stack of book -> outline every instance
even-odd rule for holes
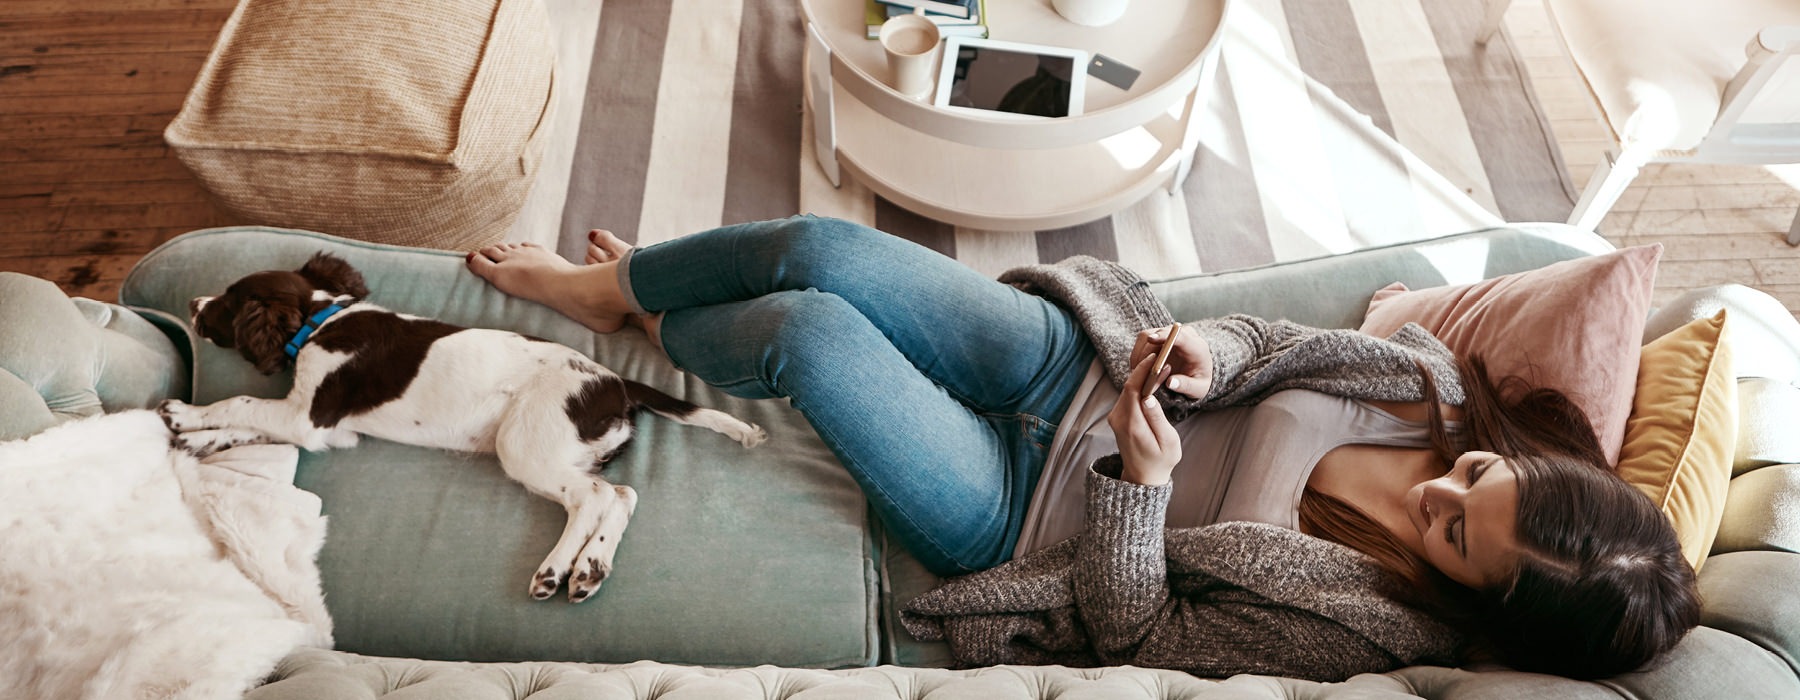
[[[866,37],[872,39],[877,39],[881,25],[893,16],[912,13],[922,7],[925,16],[937,25],[942,36],[963,36],[985,38],[989,35],[986,23],[986,0],[864,0],[866,6],[865,17],[867,26]]]

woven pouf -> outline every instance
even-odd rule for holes
[[[165,138],[181,160],[226,209],[250,223],[314,230],[368,241],[465,251],[501,240],[522,207],[536,173],[550,119],[555,53],[542,0],[436,0],[412,2],[369,2],[365,0],[242,0],[230,17]]]

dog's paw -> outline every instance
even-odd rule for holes
[[[747,424],[748,430],[744,431],[741,435],[737,436],[737,440],[746,448],[753,448],[765,442],[768,438],[767,432],[761,427],[755,424]]]
[[[160,402],[155,410],[171,432],[181,433],[200,429],[201,425],[196,414],[196,407],[178,400],[171,399]]]
[[[608,562],[603,562],[596,557],[587,557],[577,564],[569,580],[569,599],[571,603],[580,603],[592,597],[598,590],[602,583],[612,573],[612,565]]]
[[[554,567],[547,566],[535,573],[531,581],[529,592],[531,597],[535,600],[548,600],[560,588],[566,575]]]
[[[203,459],[225,450],[244,445],[270,443],[266,437],[250,431],[223,429],[208,429],[178,433],[171,440],[172,447],[185,451],[196,458]]]
[[[613,485],[612,487],[620,505],[624,506],[627,517],[635,514],[635,509],[639,501],[639,495],[632,487],[623,485]],[[625,526],[621,524],[614,536],[621,534]]]

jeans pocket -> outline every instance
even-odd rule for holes
[[[1058,428],[1057,424],[1031,414],[1022,413],[1014,416],[1014,420],[1017,424],[1020,436],[1024,442],[1037,452],[1040,460],[1047,455]]]

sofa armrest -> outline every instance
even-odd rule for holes
[[[21,438],[71,419],[131,408],[148,407],[164,399],[186,397],[189,385],[189,369],[181,345],[136,311],[116,305],[69,297],[51,282],[17,273],[0,272],[0,362],[0,441]]]

